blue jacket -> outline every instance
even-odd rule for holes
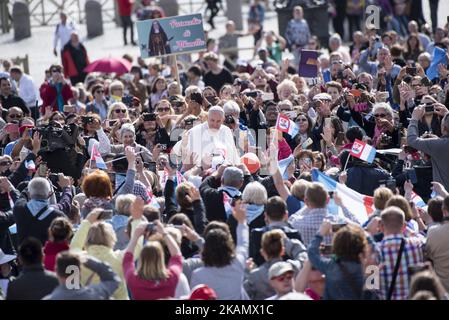
[[[363,294],[364,277],[361,263],[349,261],[342,261],[332,257],[332,258],[321,256],[319,248],[323,239],[324,238],[317,234],[309,245],[308,252],[309,259],[313,266],[326,276],[323,300],[358,300],[362,298]]]
[[[347,171],[347,181],[346,186],[362,194],[369,196],[373,196],[374,192],[380,185],[380,181],[387,180],[391,178],[390,174],[386,171],[373,166],[367,165],[358,165],[350,167]]]

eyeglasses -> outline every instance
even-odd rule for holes
[[[0,162],[0,166],[8,166],[12,165],[12,162],[8,161],[4,162]]]
[[[61,70],[57,69],[52,69],[51,72],[54,73],[61,73]]]
[[[272,279],[277,281],[282,282],[285,280],[291,281],[293,278],[293,273],[291,272],[288,272],[284,273],[284,274],[277,277],[272,278]]]
[[[9,117],[12,119],[21,118],[24,116],[20,114],[10,114]]]
[[[156,110],[159,112],[166,112],[170,110],[171,109],[167,107],[165,108],[163,108],[161,107]]]
[[[118,114],[119,113],[125,113],[128,111],[125,109],[115,109],[114,112]]]
[[[104,92],[104,90],[97,90],[96,93],[100,93],[103,94]]]
[[[374,117],[377,118],[384,118],[388,115],[381,113],[383,114],[375,114]]]
[[[307,122],[307,118],[299,118],[298,117],[297,122]]]

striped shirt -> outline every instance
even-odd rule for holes
[[[421,237],[411,237],[405,238],[400,234],[394,234],[392,235],[385,236],[380,245],[381,262],[380,279],[381,291],[384,299],[386,299],[391,282],[392,282],[393,274],[397,259],[402,239],[404,238],[406,242],[405,243],[401,261],[397,276],[394,290],[391,299],[394,300],[404,300],[408,299],[409,291],[409,278],[408,267],[424,262],[423,255],[423,246],[426,238]]]

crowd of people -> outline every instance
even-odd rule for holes
[[[302,6],[295,6],[284,35],[258,27],[240,34],[231,20],[226,23],[226,33],[219,39],[207,38],[207,51],[180,59],[178,76],[170,58],[146,60],[125,56],[134,66],[125,74],[82,73],[89,57],[66,15],[61,15],[62,27],[57,29],[54,54],[60,56],[62,64],[50,65],[40,86],[19,67],[4,60],[0,80],[1,127],[0,188],[0,297],[9,300],[44,299],[57,300],[82,299],[321,300],[446,300],[449,289],[449,159],[444,149],[449,146],[449,26],[430,28],[423,19],[414,21],[404,12],[409,1],[376,1],[392,9],[390,23],[380,29],[360,27],[349,14],[353,42],[345,44],[337,31],[331,36],[328,44],[320,44],[309,28]],[[318,51],[318,77],[311,83],[297,73],[302,49]],[[255,35],[254,59],[246,61],[238,57],[237,37]],[[339,190],[351,190],[362,195],[368,214],[357,213]],[[365,143],[377,151],[371,163],[353,156],[355,144]],[[280,130],[280,119],[287,119],[296,130]],[[125,44],[130,14],[126,9],[123,14]],[[353,5],[364,1],[349,1],[356,17],[357,11]],[[331,190],[326,179],[338,186]],[[255,1],[256,6],[264,7],[263,1]],[[193,59],[184,68],[184,59]]]

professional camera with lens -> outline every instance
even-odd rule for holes
[[[235,124],[235,120],[233,116],[231,115],[227,115],[225,118],[225,124],[230,125],[231,125]]]
[[[68,176],[72,177],[75,181],[80,178],[82,168],[86,160],[83,154],[75,148],[79,133],[79,128],[76,124],[72,124],[63,126],[56,122],[52,122],[45,127],[40,127],[35,129],[42,135],[41,149],[38,154],[42,157],[43,161],[47,163],[48,167],[52,173],[63,173]]]
[[[62,126],[55,123],[51,123],[45,127],[40,127],[36,129],[40,134],[42,138],[41,147],[41,151],[46,152],[52,152],[56,150],[61,149],[73,148],[76,143],[79,131],[78,125],[73,124]]]

